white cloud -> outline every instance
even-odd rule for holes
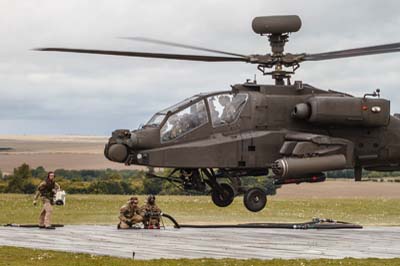
[[[257,15],[299,14],[303,21],[302,31],[293,34],[285,50],[292,52],[307,52],[312,53],[400,41],[398,37],[400,4],[396,1],[282,1],[185,1],[101,1],[1,0],[0,5],[0,33],[2,37],[0,53],[0,90],[4,104],[0,105],[1,122],[0,133],[62,133],[107,134],[117,127],[134,128],[149,118],[155,111],[202,91],[229,89],[229,85],[241,82],[257,73],[255,66],[238,63],[202,63],[57,53],[33,52],[32,48],[44,46],[55,46],[143,51],[195,53],[191,51],[118,39],[119,36],[144,36],[241,53],[263,53],[270,50],[266,40],[251,31],[251,19]],[[399,113],[397,90],[398,79],[397,70],[400,55],[393,54],[318,62],[303,63],[294,79],[300,79],[317,87],[346,91],[359,95],[380,87],[385,97],[392,99],[392,110]],[[258,77],[259,81],[272,82],[267,78]]]

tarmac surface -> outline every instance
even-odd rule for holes
[[[279,229],[243,229],[233,228],[211,229],[198,229],[190,228],[178,229],[170,228],[158,230],[117,230],[115,226],[70,225],[54,230],[46,230],[35,228],[24,228],[0,227],[0,245],[85,253],[131,258],[135,251],[135,259],[182,258],[237,258],[246,259],[251,258],[266,259],[281,258],[285,259],[298,258],[342,258],[346,257],[363,258],[373,257],[384,258],[400,257],[400,227],[367,227],[363,229],[309,230]]]

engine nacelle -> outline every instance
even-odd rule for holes
[[[301,176],[306,174],[342,169],[346,167],[346,159],[344,155],[340,154],[336,155],[332,155],[319,157],[299,158],[295,158],[291,157],[279,159],[272,164],[272,170],[274,174],[280,177],[292,177]]]
[[[354,97],[322,96],[311,97],[306,103],[300,103],[295,106],[292,112],[292,117],[314,123],[321,124],[344,125],[356,125],[369,127],[384,126],[388,125],[390,117],[390,101],[383,99],[359,98]]]

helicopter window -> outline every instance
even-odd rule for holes
[[[247,101],[248,95],[244,93],[239,93],[234,95],[229,93],[212,96],[208,98],[208,102],[210,110],[212,125],[215,127],[222,126],[234,122],[237,118],[241,112]]]
[[[161,142],[166,142],[177,138],[207,123],[208,122],[208,118],[204,101],[200,101],[170,116],[165,123],[161,129]]]
[[[165,109],[157,113],[160,114],[167,114],[169,112],[174,112],[182,106],[183,106],[197,99],[198,97],[197,95],[186,99]]]
[[[158,113],[154,115],[146,124],[146,126],[159,126],[163,120],[164,120],[165,116],[164,114],[158,114]]]

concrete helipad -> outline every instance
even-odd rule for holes
[[[367,227],[363,229],[321,230],[262,229],[238,229],[234,228],[212,229],[195,229],[191,228],[179,229],[168,228],[164,230],[118,230],[113,226],[99,226],[77,225],[51,230],[43,230],[36,228],[22,228],[0,227],[0,245],[14,246],[96,254],[131,258],[134,251],[136,259],[177,258],[254,258],[265,259],[282,258],[286,259],[295,258],[342,258],[346,257],[363,258],[372,257],[387,258],[400,257],[400,227]]]

